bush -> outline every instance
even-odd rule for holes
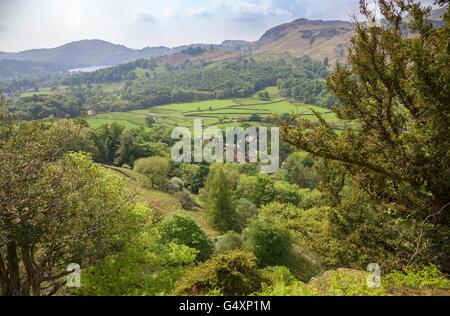
[[[436,266],[432,265],[431,266],[421,267],[407,267],[402,271],[398,271],[388,274],[382,279],[386,286],[391,287],[399,287],[418,290],[426,288],[441,289],[450,289],[450,281],[438,270]]]
[[[220,253],[223,252],[229,252],[227,251],[242,249],[243,247],[243,241],[241,235],[237,233],[234,231],[228,231],[226,234],[220,237],[216,245],[216,251]]]
[[[311,288],[308,288],[306,284],[296,279],[294,275],[290,272],[288,268],[283,266],[277,266],[275,267],[269,267],[263,270],[263,274],[269,281],[268,283],[262,285],[262,290],[256,294],[259,296],[307,296],[318,295],[317,291]]]
[[[228,296],[239,296],[248,295],[261,290],[261,283],[265,281],[261,273],[257,268],[255,255],[242,251],[231,251],[223,254],[217,254],[207,261],[194,268],[186,277],[179,281],[173,294],[176,295],[203,295],[208,294],[214,291],[217,294]]]
[[[276,196],[275,195],[275,200],[283,203],[289,203],[294,205],[298,204],[300,200],[300,196],[298,191],[299,189],[297,185],[293,185],[283,181],[275,181],[274,184],[274,189]]]
[[[244,238],[246,247],[256,255],[260,267],[275,266],[279,266],[283,265],[290,266],[293,262],[293,248],[292,250],[293,241],[288,231],[276,225],[272,222],[258,219],[253,221],[250,225],[244,232]]]
[[[162,243],[173,243],[185,245],[191,248],[198,250],[197,261],[203,261],[209,258],[213,252],[214,246],[211,240],[191,218],[175,215],[165,219],[158,224],[158,230],[161,235],[161,239]]]
[[[367,280],[369,273],[365,271],[354,270],[350,269],[343,269],[342,268],[335,270],[326,272],[310,281],[307,285],[308,288],[313,290],[317,295],[334,296],[372,296],[387,295],[386,291],[382,288],[369,288],[367,284]]]

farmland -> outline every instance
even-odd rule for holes
[[[212,100],[184,103],[176,103],[154,107],[147,109],[124,112],[114,112],[95,115],[89,118],[88,122],[91,127],[95,128],[103,124],[115,122],[119,123],[129,128],[133,128],[141,126],[146,126],[146,118],[153,117],[156,125],[188,127],[192,127],[195,119],[202,119],[205,126],[216,126],[220,127],[237,126],[244,124],[254,125],[256,123],[260,125],[260,121],[274,115],[278,115],[296,113],[312,120],[316,120],[313,110],[323,114],[323,118],[331,124],[340,125],[334,113],[329,110],[316,106],[299,103],[294,103],[280,96],[276,87],[270,87],[264,90],[270,94],[270,100],[264,101],[260,100],[257,94],[247,98],[235,99]]]

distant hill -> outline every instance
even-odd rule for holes
[[[55,48],[45,49],[38,49],[28,50],[16,53],[0,52],[0,62],[4,64],[6,60],[10,70],[8,74],[14,73],[11,68],[14,64],[18,66],[17,73],[28,63],[38,63],[43,67],[47,66],[49,73],[55,69],[62,70],[93,66],[113,66],[141,59],[149,59],[153,57],[166,56],[182,53],[190,47],[198,47],[223,51],[242,51],[249,50],[250,43],[243,41],[226,41],[221,44],[195,44],[180,46],[173,48],[163,47],[148,47],[141,49],[134,49],[100,40],[81,40],[83,41],[72,42]],[[7,73],[2,73],[0,77],[4,77]],[[11,62],[16,60],[16,64]],[[33,64],[33,68],[38,64]]]
[[[253,43],[253,49],[252,54],[258,55],[261,54],[279,54],[302,55],[308,55],[313,59],[321,61],[327,56],[331,62],[343,57],[354,29],[353,23],[342,21],[329,21],[298,19],[298,20],[278,26],[269,30],[257,41]]]
[[[7,78],[20,76],[37,75],[44,75],[64,71],[64,67],[59,66],[52,63],[42,62],[28,61],[12,60],[7,59],[3,60],[0,60],[0,78]]]
[[[24,61],[29,61],[51,63],[63,66],[67,68],[75,68],[92,66],[97,65],[115,65],[143,58],[149,58],[163,55],[171,53],[171,49],[166,47],[150,47],[139,50],[131,49],[121,45],[114,44],[100,40],[81,40],[83,41],[72,42],[55,48],[47,49],[38,49],[28,50],[16,53],[0,53],[0,59],[6,59]]]
[[[13,53],[0,52],[0,60],[12,60],[41,63],[32,67],[47,71],[94,66],[113,66],[141,59],[148,59],[154,57],[162,57],[161,61],[169,63],[181,63],[187,60],[196,61],[210,61],[221,60],[234,57],[238,55],[292,55],[296,56],[309,55],[312,59],[320,61],[327,57],[330,63],[344,59],[348,47],[349,41],[353,34],[354,26],[351,22],[337,21],[310,20],[302,18],[295,21],[277,26],[265,32],[260,39],[254,42],[239,40],[227,40],[219,44],[191,44],[172,48],[164,47],[148,47],[141,49],[134,49],[100,40],[85,40],[69,43],[55,48],[45,49],[36,49]],[[430,14],[430,18],[435,26],[442,25],[442,17],[446,9],[437,9]],[[9,73],[20,73],[25,64],[16,63],[20,70],[14,71],[12,62],[7,62]],[[202,48],[205,52],[201,54],[187,54],[188,48]],[[0,78],[6,75],[0,73]]]

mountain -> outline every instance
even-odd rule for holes
[[[141,49],[134,49],[100,40],[85,40],[69,43],[52,49],[36,49],[13,53],[0,52],[0,61],[10,60],[42,63],[32,65],[37,69],[44,69],[51,64],[50,71],[56,69],[61,70],[93,66],[112,66],[140,59],[147,59],[159,56],[161,61],[173,64],[182,63],[187,60],[196,61],[215,61],[234,57],[238,55],[252,55],[256,56],[273,55],[290,55],[294,56],[309,55],[313,60],[323,61],[326,56],[330,63],[344,60],[348,45],[354,29],[353,23],[344,21],[333,21],[311,20],[303,18],[277,26],[265,32],[260,39],[254,42],[239,40],[227,40],[219,44],[191,44],[172,48],[164,47],[148,47]],[[435,26],[440,26],[442,22],[442,16],[447,9],[439,9],[431,12],[430,18]],[[189,54],[189,48],[201,48],[204,52],[200,54]],[[10,73],[14,73],[14,62],[6,63]],[[17,63],[17,67],[24,68],[25,64]]]
[[[298,20],[278,26],[269,30],[257,41],[252,44],[253,48],[252,55],[269,54],[308,55],[313,59],[321,61],[326,57],[333,61],[343,57],[353,32],[354,26],[352,23],[343,21],[329,21],[298,19]]]
[[[16,53],[0,53],[0,59],[4,60],[6,59],[22,61],[30,61],[47,63],[51,63],[69,68],[75,68],[92,66],[97,65],[115,65],[143,58],[149,58],[169,54],[172,49],[165,47],[150,47],[139,50],[130,49],[122,45],[118,45],[100,40],[81,40],[83,41],[72,42],[55,48],[47,49],[38,49],[28,50]]]
[[[45,62],[26,61],[12,60],[6,59],[4,60],[0,60],[0,78],[8,78],[22,76],[34,75],[38,75],[38,76],[60,72],[65,70],[65,68],[54,64]]]
[[[66,69],[94,66],[113,66],[141,59],[148,59],[153,57],[166,56],[183,53],[186,50],[192,47],[199,47],[223,51],[244,51],[249,50],[250,43],[243,41],[225,41],[221,44],[193,44],[180,46],[172,48],[164,47],[148,47],[141,49],[132,49],[100,40],[81,40],[83,41],[72,42],[55,48],[45,49],[38,49],[28,50],[16,53],[0,52],[0,63],[13,65],[12,60],[16,61],[15,65],[21,68],[25,67],[27,63],[33,62],[38,63],[43,66],[52,64],[51,69],[68,70]]]

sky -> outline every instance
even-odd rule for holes
[[[358,0],[0,0],[0,51],[12,52],[35,48],[51,48],[70,42],[85,39],[100,39],[134,48],[141,48],[149,46],[167,46],[171,47],[193,43],[219,43],[228,39],[256,40],[269,28],[300,18],[328,20],[349,20],[351,14],[358,11]]]

